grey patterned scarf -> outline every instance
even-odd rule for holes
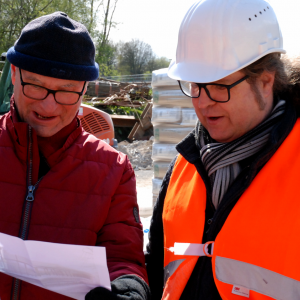
[[[251,156],[260,151],[266,144],[273,126],[277,123],[279,117],[284,113],[285,107],[285,100],[280,100],[274,108],[268,118],[253,129],[234,141],[227,143],[219,143],[212,140],[204,127],[199,122],[197,125],[196,130],[199,134],[196,140],[197,145],[200,150],[200,155],[212,184],[212,201],[216,209],[229,187],[237,177],[241,170],[239,162],[246,158]]]

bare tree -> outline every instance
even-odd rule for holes
[[[148,64],[155,59],[155,55],[150,45],[138,39],[134,39],[129,42],[123,43],[119,43],[118,48],[119,69],[120,69],[122,73],[137,74],[143,74],[147,69]]]
[[[100,57],[106,53],[107,52],[107,48],[110,43],[109,41],[109,37],[111,29],[117,25],[117,23],[113,21],[113,17],[115,12],[118,1],[119,0],[102,0],[101,6],[102,4],[103,10],[104,20],[102,24],[102,30],[99,35],[98,39],[98,43],[97,52],[98,50],[97,56]]]

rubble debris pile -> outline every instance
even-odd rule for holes
[[[128,141],[123,141],[118,144],[118,150],[122,152],[127,155],[131,163],[134,170],[152,170],[153,165],[152,158],[152,150],[153,138],[149,138],[151,139],[147,141],[135,141],[132,143],[126,142]]]
[[[131,101],[132,100],[141,99],[145,101],[148,101],[150,88],[146,85],[144,85],[130,84],[111,96],[106,98],[103,102],[108,104],[117,100]]]
[[[111,82],[98,81],[96,82],[91,82],[85,97],[85,101],[90,101],[95,107],[99,106],[108,105],[127,106],[138,107],[143,105],[151,100],[151,90],[148,84],[144,83],[138,84],[130,84]]]

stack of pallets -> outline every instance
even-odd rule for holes
[[[155,202],[157,198],[162,182],[162,180],[166,173],[170,163],[178,153],[176,149],[176,144],[177,144],[194,129],[197,119],[197,117],[193,108],[192,99],[184,95],[180,89],[178,82],[168,77],[167,73],[167,69],[161,69],[152,72],[153,101],[152,116],[152,121],[154,129],[154,141],[152,154],[154,169],[154,176],[152,180],[153,192],[153,202]]]

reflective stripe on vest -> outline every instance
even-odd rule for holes
[[[227,297],[223,296],[223,299],[232,299],[232,286],[246,287],[250,291],[251,299],[269,299],[270,296],[273,299],[278,299],[293,300],[300,299],[300,281],[290,278],[264,268],[251,264],[218,256],[216,256],[215,262],[216,276],[219,281],[225,283],[229,284],[231,290]]]
[[[273,156],[257,175],[249,187],[241,197],[232,210],[216,239],[214,245],[212,262],[215,282],[222,299],[242,299],[246,297],[257,300],[278,299],[285,299],[289,300],[300,299],[300,242],[298,238],[300,230],[300,192],[298,188],[300,184],[300,121],[298,120],[290,134]],[[170,251],[175,243],[190,243],[201,244],[205,215],[206,192],[204,184],[193,165],[190,164],[180,155],[174,167],[165,201],[163,216],[165,251],[165,267],[174,260],[184,260],[173,272],[168,279],[164,290],[163,299],[179,299],[197,261],[197,256],[177,255]],[[249,290],[248,294],[236,293],[234,289]],[[179,282],[183,278],[183,283]]]

